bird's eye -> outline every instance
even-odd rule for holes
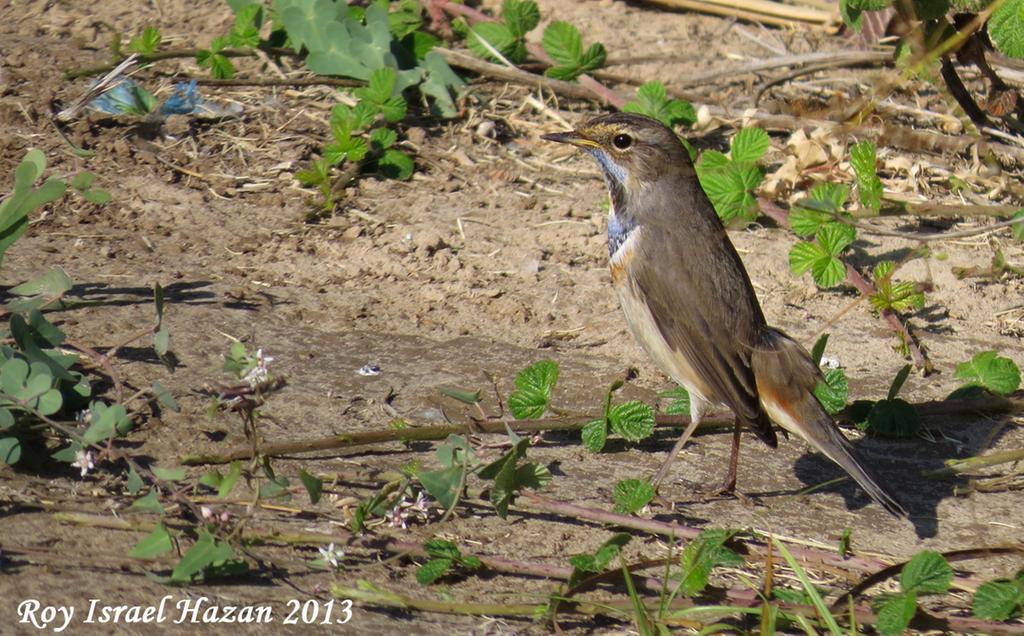
[[[633,143],[633,139],[630,135],[626,134],[618,134],[613,137],[612,142],[615,147],[620,150],[624,150],[630,147]]]

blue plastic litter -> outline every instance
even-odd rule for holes
[[[155,110],[161,115],[189,115],[206,118],[236,117],[242,115],[243,109],[239,104],[221,105],[204,100],[200,95],[196,80],[175,84],[171,95],[156,109],[152,94],[128,77],[115,78],[113,87],[88,102],[86,109],[112,115],[129,115],[146,116]]]

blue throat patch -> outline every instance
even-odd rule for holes
[[[627,172],[621,165],[617,163],[604,151],[596,148],[584,147],[585,151],[595,158],[601,167],[609,192],[612,207],[608,219],[608,251],[609,259],[613,256],[636,228],[636,221],[628,215],[615,212],[626,208],[626,190]]]
[[[636,223],[628,219],[623,219],[616,214],[613,207],[612,211],[608,217],[607,229],[608,233],[608,253],[611,259],[621,246],[636,228]]]
[[[599,149],[594,148],[584,147],[584,149],[596,159],[600,165],[608,181],[614,180],[617,184],[624,187],[626,183],[627,174],[624,168],[613,161],[607,153]]]

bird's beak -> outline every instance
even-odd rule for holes
[[[572,131],[568,132],[545,134],[540,137],[544,140],[569,144],[584,148],[600,148],[599,144],[581,134],[579,131]]]

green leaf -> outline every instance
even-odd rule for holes
[[[724,154],[715,150],[706,150],[701,155],[696,167],[700,170],[711,171],[729,165],[730,159]]]
[[[733,162],[757,163],[767,151],[770,145],[769,135],[762,129],[753,127],[751,128],[744,128],[737,132],[730,143],[730,157]]]
[[[480,389],[473,391],[466,389],[462,389],[451,387],[441,387],[441,393],[466,404],[473,405],[479,403],[481,399],[481,393]]]
[[[223,481],[223,476],[215,469],[201,475],[196,481],[200,484],[215,489],[219,487]]]
[[[913,592],[883,596],[876,609],[877,615],[876,629],[884,636],[896,636],[905,632],[917,610],[917,599]]]
[[[593,553],[583,553],[575,555],[569,558],[569,563],[573,566],[574,570],[569,582],[570,587],[574,587],[589,573],[602,573],[612,561],[618,557],[623,547],[630,541],[631,537],[628,533],[616,533]]]
[[[415,31],[403,38],[403,45],[408,49],[412,51],[418,61],[423,62],[427,54],[436,47],[444,43],[440,39],[427,32],[419,31]]]
[[[520,62],[525,55],[525,49],[522,55],[517,55],[517,48],[520,44],[520,40],[511,30],[508,25],[496,22],[480,22],[473,25],[467,38],[467,44],[472,52],[482,58],[493,61],[499,60],[482,41],[506,58],[513,62]]]
[[[497,473],[493,475],[494,483],[489,492],[490,499],[499,517],[503,519],[507,518],[508,508],[514,498],[518,485],[516,481],[516,454],[514,451],[509,453],[501,460],[490,465],[499,467]],[[485,478],[486,468],[480,472],[480,477]]]
[[[835,286],[844,280],[846,276],[846,269],[842,262],[836,257],[826,255],[816,261],[812,264],[811,271],[813,277],[816,283],[821,287],[826,288]]]
[[[918,553],[903,567],[901,574],[901,589],[906,593],[924,594],[931,593],[944,593],[948,591],[953,577],[953,570],[941,555],[937,552],[926,550]]]
[[[822,182],[815,185],[810,191],[811,199],[828,205],[827,210],[837,212],[842,210],[849,196],[849,187],[844,184],[826,182]]]
[[[230,544],[216,540],[213,535],[205,531],[201,531],[196,542],[182,557],[171,573],[171,581],[179,583],[188,583],[201,577],[216,568],[222,568],[232,562],[237,562]]]
[[[89,189],[95,179],[95,175],[88,171],[82,171],[73,177],[69,184],[73,189],[80,191],[84,191]]]
[[[805,238],[813,236],[825,225],[832,221],[832,217],[826,213],[800,206],[795,206],[789,215],[790,227],[795,234]]]
[[[895,398],[898,394],[912,370],[912,365],[907,364],[903,366],[893,379],[887,394],[887,399],[891,400]]]
[[[600,452],[606,443],[608,431],[608,423],[604,418],[598,420],[594,420],[584,425],[581,432],[583,445],[591,452]]]
[[[162,480],[172,482],[179,481],[183,481],[186,476],[185,468],[167,468],[154,465],[150,469],[156,477]]]
[[[105,441],[110,438],[128,432],[131,428],[131,423],[123,406],[118,404],[108,406],[100,402],[93,402],[90,408],[91,412],[91,424],[83,435],[83,441],[88,444],[93,444]]]
[[[542,417],[548,406],[553,388],[557,382],[559,371],[557,363],[549,360],[542,360],[528,367],[519,373],[515,380],[516,390],[508,397],[508,405],[515,419],[536,419]]]
[[[583,53],[579,61],[578,66],[580,73],[584,73],[601,68],[605,63],[607,57],[607,53],[603,44],[599,43],[594,43]]]
[[[387,128],[376,128],[370,132],[370,142],[379,149],[381,150],[389,148],[397,142],[398,137],[396,132]]]
[[[354,89],[353,94],[361,100],[367,101],[383,112],[385,104],[392,100],[398,100],[392,102],[390,108],[393,112],[397,108],[400,112],[396,118],[388,117],[389,121],[396,121],[404,117],[406,108],[405,100],[400,97],[400,91],[397,84],[398,76],[396,69],[389,67],[384,67],[374,70],[370,75],[367,87]]]
[[[9,408],[4,407],[0,407],[0,432],[13,426],[16,422],[15,418]]]
[[[448,118],[455,117],[459,113],[452,96],[458,97],[464,92],[465,83],[450,67],[442,56],[435,51],[430,51],[424,55],[421,67],[426,73],[425,79],[419,88],[422,93],[432,98],[430,102],[431,110],[433,114]]]
[[[464,469],[457,465],[443,470],[433,471],[420,471],[416,473],[416,477],[425,490],[445,509],[451,508],[458,494],[457,489]]]
[[[299,472],[299,477],[310,499],[311,504],[315,505],[319,502],[322,493],[323,481],[310,474],[301,468]]]
[[[169,332],[166,327],[162,327],[153,334],[153,343],[154,349],[158,355],[163,356],[169,351]]]
[[[987,24],[990,37],[1000,51],[1008,56],[1020,59],[1024,57],[1024,0],[1006,0],[992,15]]]
[[[167,529],[162,523],[158,523],[150,533],[142,539],[128,552],[128,556],[132,558],[151,559],[169,553],[173,550],[173,543],[170,535]]]
[[[104,205],[112,201],[112,195],[107,190],[96,188],[85,191],[82,194],[83,198],[90,203],[98,205]]]
[[[281,475],[270,479],[260,485],[259,492],[260,499],[280,499],[283,501],[289,501],[291,497],[289,490],[289,480]]]
[[[0,437],[0,463],[11,465],[17,464],[21,457],[22,449],[20,440],[16,437],[10,436]]]
[[[406,180],[410,178],[414,170],[414,162],[410,156],[398,150],[392,149],[386,150],[378,161],[378,166],[381,172],[387,177],[400,180]]]
[[[133,466],[130,466],[126,480],[126,488],[129,494],[136,495],[145,485],[145,483]]]
[[[436,451],[436,455],[440,464],[446,468],[456,467],[461,469],[462,465],[471,466],[475,465],[477,461],[470,445],[466,438],[458,435],[450,434],[443,444],[438,447]]]
[[[749,222],[756,218],[759,209],[753,193],[763,179],[763,175],[759,168],[753,164],[729,161],[721,167],[713,167],[719,162],[709,150],[701,156],[701,160],[697,165],[697,174],[703,188],[723,222],[728,223],[736,219]]]
[[[236,460],[232,462],[228,471],[219,485],[218,490],[218,497],[222,499],[227,497],[230,494],[241,475],[242,471],[242,467],[240,462]]]
[[[879,400],[870,408],[864,429],[872,433],[895,438],[907,438],[913,436],[920,427],[920,420],[915,408],[904,400],[898,398],[889,400]]]
[[[712,529],[703,531],[687,545],[681,556],[682,576],[680,582],[680,594],[690,597],[700,592],[707,586],[712,569],[717,565],[734,566],[744,564],[743,558],[725,544],[737,532],[732,530]]]
[[[330,165],[337,165],[346,159],[355,162],[361,161],[366,155],[369,149],[368,144],[363,138],[351,138],[347,140],[329,144],[324,146],[324,160]],[[313,182],[308,185],[315,185]]]
[[[44,274],[10,289],[9,293],[20,296],[30,296],[59,297],[73,288],[73,282],[66,272],[60,266],[53,266]],[[60,341],[52,344],[60,344]]]
[[[161,406],[173,412],[179,412],[180,408],[176,401],[170,393],[160,382],[155,380],[152,386],[152,392]]]
[[[855,173],[860,200],[863,206],[877,213],[880,209],[883,187],[876,170],[877,153],[875,143],[866,140],[853,145],[850,150],[850,161]]]
[[[639,113],[658,120],[667,126],[672,127],[678,124],[689,126],[696,122],[696,114],[691,104],[680,100],[668,99],[667,92],[663,84],[657,81],[650,81],[640,86],[637,90],[637,100],[625,103],[622,108],[623,112]]]
[[[820,229],[816,236],[817,241],[827,253],[833,256],[837,256],[844,251],[852,241],[848,233],[843,231],[843,228],[835,225],[826,225]]]
[[[129,509],[142,512],[152,512],[160,514],[164,514],[164,508],[160,503],[157,490],[154,488],[145,495],[136,499],[131,505]]]
[[[979,586],[973,598],[972,605],[972,611],[976,617],[988,620],[1004,621],[1020,613],[1020,608],[1024,603],[1024,586],[1017,582],[1003,579],[987,582]]]
[[[301,184],[311,188],[322,184],[326,182],[329,176],[329,172],[332,162],[326,157],[321,160],[317,160],[313,161],[309,168],[297,171],[294,176]]]
[[[637,442],[647,438],[653,433],[655,423],[654,412],[650,406],[640,401],[631,401],[615,405],[609,410],[608,419],[611,429],[628,441]]]
[[[883,9],[889,7],[891,3],[891,0],[849,0],[848,5],[862,11],[874,11]]]
[[[538,26],[540,19],[540,13],[537,4],[532,0],[505,0],[502,5],[502,18],[512,34],[517,38],[521,38]]]
[[[958,365],[955,372],[955,377],[966,381],[970,384],[981,386],[995,394],[1005,396],[1017,390],[1021,382],[1020,370],[1014,361],[1008,358],[999,356],[995,351],[985,351],[977,354],[969,361]]]
[[[452,542],[447,540],[434,538],[424,542],[423,546],[429,557],[436,558],[446,558],[454,561],[461,558],[461,553],[458,547]]]
[[[447,574],[453,565],[453,560],[444,558],[431,559],[419,567],[416,572],[416,580],[422,585],[430,585]]]
[[[47,165],[47,161],[43,152],[35,148],[28,150],[16,169],[15,182],[16,189],[26,188],[30,186],[45,170]]]
[[[1011,234],[1014,239],[1018,241],[1024,242],[1024,210],[1021,210],[1013,215],[1012,220],[1017,222],[1011,226]]]
[[[230,79],[234,77],[235,69],[233,64],[228,58],[221,54],[210,50],[205,50],[197,52],[196,59],[198,65],[203,68],[210,68],[213,78],[218,79]]]
[[[673,398],[673,401],[664,409],[664,413],[668,415],[691,415],[691,400],[688,391],[683,387],[677,387],[674,389],[659,393],[659,397],[664,398]]]
[[[467,569],[474,570],[481,568],[483,564],[481,560],[477,557],[472,555],[468,555],[459,557],[458,563]]]
[[[254,2],[243,6],[237,10],[234,24],[227,39],[232,47],[253,48],[259,46],[259,30],[262,23],[263,5]]]
[[[550,482],[552,476],[548,468],[539,464],[533,463],[526,463],[516,468],[514,482],[518,489],[527,488],[537,490],[543,487]]]
[[[554,21],[545,28],[542,39],[542,46],[547,54],[554,60],[557,65],[570,67],[577,66],[582,54],[582,39],[577,29],[572,25],[563,21]]]
[[[810,270],[816,262],[823,258],[829,258],[829,256],[817,243],[805,242],[797,242],[791,248],[789,254],[789,261],[791,272],[798,276]]]
[[[634,514],[653,500],[655,494],[655,490],[648,480],[631,479],[617,481],[614,490],[615,511],[621,514]]]
[[[824,381],[817,384],[814,391],[815,396],[828,413],[834,415],[845,408],[849,392],[848,382],[844,372],[840,369],[830,369],[824,372]]]
[[[830,334],[826,333],[823,333],[814,344],[811,351],[811,358],[815,365],[816,366],[820,366],[821,362]]]
[[[421,13],[422,9],[416,0],[399,0],[397,8],[389,13],[389,29],[392,35],[397,39],[401,39],[408,35],[413,33],[422,27],[423,21]]]
[[[162,37],[159,29],[155,27],[145,27],[141,34],[131,38],[127,47],[128,50],[145,55],[155,53],[161,43]]]

